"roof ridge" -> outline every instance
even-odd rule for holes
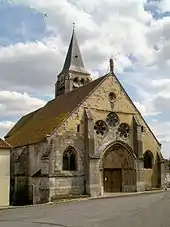
[[[108,75],[109,74],[105,74],[107,75],[101,76],[98,78],[89,82],[90,83],[87,83],[80,87],[74,89],[66,93],[64,93],[49,101],[49,102],[52,101],[56,100],[64,96],[66,96],[78,91],[87,86],[89,86],[89,84],[93,84],[91,83],[96,82],[102,78]]]
[[[98,88],[104,80],[105,79],[110,75],[112,74],[109,73],[105,75],[96,79],[96,80],[94,80],[91,82],[90,83],[97,81],[98,80],[101,79],[100,83],[98,84],[97,85],[82,101],[71,111],[65,119],[61,122],[60,123],[54,130],[51,134],[52,135],[56,132],[61,125],[68,119],[75,110],[79,108],[82,103]],[[80,88],[84,87],[89,84],[89,83],[87,84],[85,84],[85,85],[74,90],[73,91],[77,90],[78,89],[82,89]],[[68,94],[67,92],[66,94]]]
[[[105,75],[94,80],[81,87],[60,96],[55,99],[50,100],[44,107],[40,108],[40,111],[37,110],[37,114],[34,114],[36,111],[25,116],[18,121],[15,126],[11,130],[11,134],[5,139],[14,146],[18,147],[39,142],[45,139],[47,134],[51,134],[60,124],[62,122],[67,119],[68,115],[74,111],[94,90],[104,79],[108,75]]]
[[[32,114],[37,112],[44,107],[41,107],[33,111],[28,113],[28,114],[25,115],[20,118],[16,124],[20,122],[19,121],[20,121]],[[8,135],[9,137],[12,130],[13,130],[16,125],[14,125],[11,129],[4,137],[4,138],[8,138]],[[17,130],[18,131],[22,126],[23,128],[23,123]],[[28,119],[26,119],[24,123],[25,124],[30,118]]]

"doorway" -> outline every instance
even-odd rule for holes
[[[117,143],[112,146],[108,148],[104,154],[103,159],[103,173],[102,171],[103,177],[103,191],[107,193],[120,192],[124,191],[128,192],[135,191],[136,189],[136,175],[135,162],[135,158],[133,155],[132,151],[127,148],[119,143]]]
[[[104,182],[104,191],[108,193],[117,192],[121,192],[122,190],[122,170],[120,169],[104,169],[104,180],[103,178]]]

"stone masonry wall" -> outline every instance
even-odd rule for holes
[[[65,127],[62,132],[55,134],[50,138],[54,141],[54,150],[53,150],[51,155],[54,157],[49,160],[54,160],[56,160],[52,162],[50,161],[50,175],[49,177],[50,197],[54,199],[58,196],[63,195],[79,195],[84,193],[84,138],[82,132],[82,125],[80,120],[78,120],[76,126],[79,124],[80,126],[80,131],[74,130],[68,129],[70,128]],[[70,146],[72,146],[75,150],[76,154],[77,166],[77,170],[75,171],[67,171],[63,170],[63,155],[64,151]],[[75,117],[78,118],[78,116]]]
[[[69,130],[73,135],[76,133],[77,125],[80,124],[81,130],[80,135],[84,136],[83,135],[84,131],[84,108],[88,108],[92,113],[93,118],[95,123],[98,120],[105,120],[108,113],[112,111],[116,112],[119,117],[121,122],[128,123],[132,130],[132,124],[133,116],[135,116],[139,124],[143,126],[142,140],[143,144],[143,154],[146,150],[150,150],[153,154],[155,160],[157,153],[160,149],[160,147],[158,143],[151,132],[146,124],[143,120],[138,112],[127,97],[122,89],[119,84],[113,76],[109,76],[94,92],[93,94],[88,97],[84,103],[75,111],[72,114],[60,127],[56,132],[56,138],[57,134],[63,138],[68,138]],[[116,139],[116,136],[113,129],[111,129],[104,138],[99,136],[95,135],[95,150],[97,151],[98,147],[102,144],[104,140],[106,141],[111,139],[114,140]],[[113,104],[111,104],[108,98],[110,92],[114,92],[116,95],[116,101],[113,106]],[[131,130],[129,139],[126,140],[126,143],[130,145],[133,149],[132,132]],[[83,145],[82,140],[77,140],[76,145],[80,147],[82,153],[83,151]],[[70,143],[74,144],[74,140],[70,134]],[[156,185],[156,176],[153,176],[154,181],[152,185]],[[152,174],[156,175],[156,172],[153,167]],[[61,148],[59,154],[65,148]],[[153,165],[156,165],[155,161]]]

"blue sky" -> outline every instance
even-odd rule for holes
[[[48,4],[42,0],[34,1],[29,0],[7,1],[0,2],[0,69],[1,73],[0,84],[0,108],[1,112],[0,121],[0,135],[2,136],[16,120],[26,113],[40,106],[53,97],[54,85],[57,76],[62,66],[70,37],[72,28],[72,22],[75,21],[76,25],[77,34],[84,58],[85,64],[92,74],[96,74],[92,69],[97,68],[101,75],[107,70],[108,59],[111,55],[115,56],[117,75],[132,99],[145,116],[145,118],[158,137],[160,137],[165,147],[164,153],[166,157],[170,155],[168,148],[170,144],[170,130],[166,130],[170,125],[170,119],[167,104],[170,100],[169,87],[170,89],[169,72],[170,68],[169,63],[170,55],[167,48],[170,47],[170,9],[167,0],[146,2],[141,0],[129,0],[123,4],[116,1],[111,6],[108,0],[97,0],[93,2],[81,0],[79,1],[71,1],[63,0],[63,2],[52,1]],[[16,102],[26,102],[21,108],[15,105]],[[165,83],[166,89],[161,88],[160,83]],[[44,18],[44,13],[48,13],[48,18]],[[153,50],[156,45],[158,50]],[[118,56],[114,53],[120,53]]]
[[[44,36],[48,36],[49,35],[46,28],[46,24],[44,22],[44,17],[42,13],[38,12],[35,10],[25,6],[21,5],[13,5],[6,2],[6,4],[0,4],[0,45],[5,46],[6,46],[20,42],[26,43],[27,41],[34,42],[37,40],[42,40]]]

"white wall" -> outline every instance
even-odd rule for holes
[[[0,206],[7,206],[9,205],[9,201],[10,185],[10,150],[6,149],[0,149]]]

